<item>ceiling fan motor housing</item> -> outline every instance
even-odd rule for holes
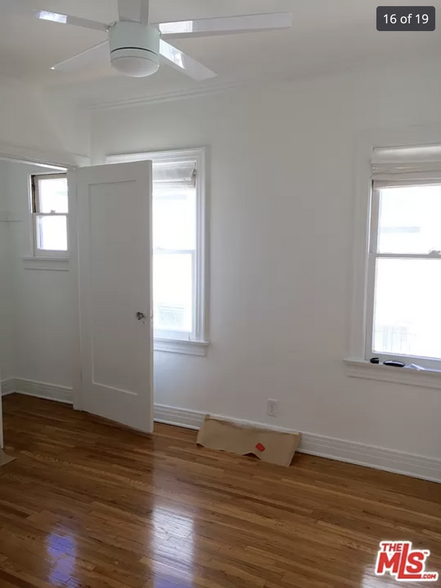
[[[116,70],[125,75],[131,77],[145,77],[151,75],[157,71],[159,66],[160,31],[156,28],[132,21],[119,21],[109,28],[109,40],[111,64]]]

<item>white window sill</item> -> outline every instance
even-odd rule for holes
[[[381,365],[383,364],[372,364],[366,360],[354,359],[349,358],[344,360],[347,370],[347,375],[351,377],[375,380],[429,388],[441,389],[441,371],[425,369],[421,371],[408,368],[400,368]]]
[[[24,269],[31,270],[58,271],[69,271],[69,257],[23,257]]]
[[[154,350],[156,351],[189,355],[200,356],[206,356],[207,354],[209,343],[205,341],[175,340],[158,338],[154,338]]]

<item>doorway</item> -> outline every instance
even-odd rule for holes
[[[2,193],[0,237],[8,246],[2,248],[1,269],[10,287],[3,305],[12,321],[0,332],[0,360],[5,389],[75,404],[76,408],[88,411],[148,432],[153,428],[152,393],[152,354],[150,312],[150,245],[149,217],[151,176],[149,163],[84,168],[69,171],[69,198],[62,192],[62,179],[67,170],[58,166],[5,160],[0,170],[3,185],[9,188]],[[79,319],[88,313],[88,322],[83,321],[82,346],[78,345]],[[78,216],[82,222],[80,240],[76,238]],[[63,244],[63,226],[66,233],[67,247]],[[78,264],[77,247],[83,261]],[[138,220],[137,236],[133,224]],[[78,304],[82,304],[82,312],[77,311]],[[131,331],[131,348],[127,343]],[[140,321],[137,312],[144,315]],[[87,357],[83,349],[90,351]]]

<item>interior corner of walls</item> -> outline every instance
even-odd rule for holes
[[[82,167],[80,166],[90,165],[90,155],[91,133],[90,115],[85,109],[81,109],[71,98],[65,95],[60,95],[48,89],[44,90],[39,90],[36,96],[36,101],[47,128],[50,129],[53,143],[60,151],[63,155],[63,159],[67,162],[71,159],[70,165]]]
[[[67,404],[73,404],[73,389],[69,387],[51,384],[37,381],[18,378],[14,378],[2,383],[2,395],[4,395],[4,385],[6,390],[8,390],[7,394],[14,392],[18,394],[49,400],[51,400]]]
[[[88,165],[90,153],[90,127],[88,115],[80,113],[71,100],[52,95],[52,91],[43,91],[38,86],[17,80],[1,77],[0,82],[0,102],[2,106],[0,113],[0,156],[41,163],[51,163],[69,166]]]
[[[16,387],[14,378],[6,378],[1,381],[1,394],[2,396],[6,396],[15,392],[15,387]]]

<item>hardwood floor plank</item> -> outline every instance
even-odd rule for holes
[[[6,449],[17,460],[0,469],[0,588],[47,588],[52,585],[78,588],[390,588],[396,584],[390,576],[375,577],[374,567],[380,540],[411,540],[415,546],[432,550],[427,569],[441,572],[441,485],[372,469],[299,454],[290,469],[265,464],[255,459],[213,451],[195,446],[196,432],[165,425],[156,425],[153,436],[141,435],[98,418],[73,411],[69,406],[12,394],[4,399],[4,425]],[[411,582],[413,588],[426,584]]]

